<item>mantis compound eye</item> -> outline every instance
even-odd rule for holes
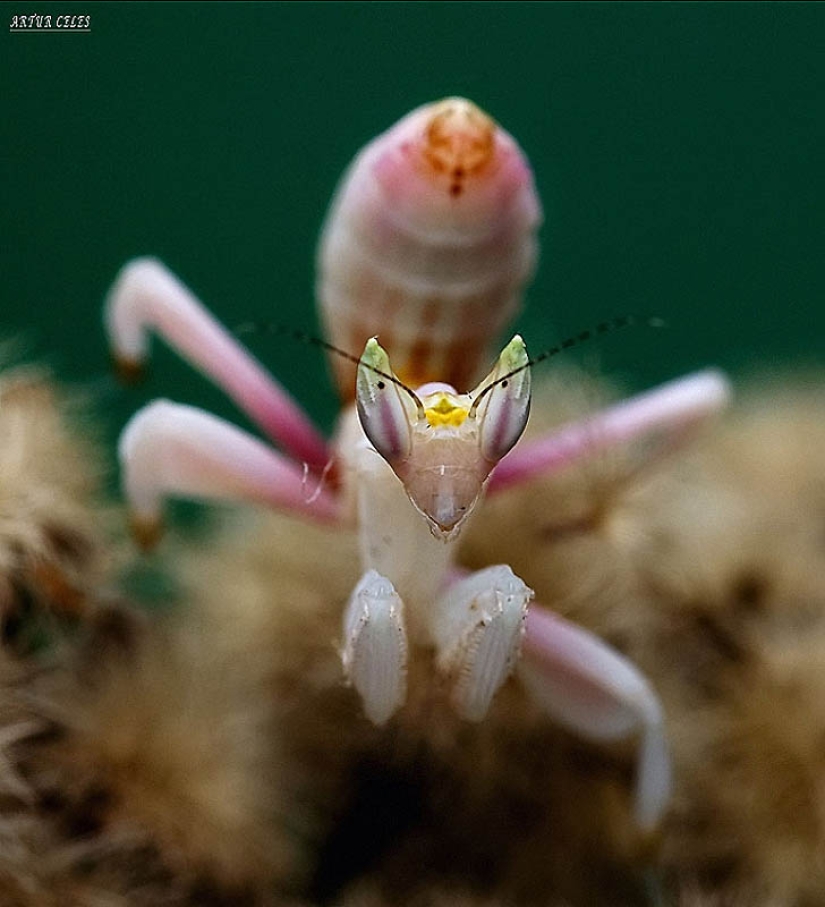
[[[502,352],[494,368],[470,395],[474,400],[468,416],[477,418],[479,425],[479,445],[482,456],[491,463],[496,463],[508,453],[519,439],[527,423],[531,399],[531,375],[530,364],[525,345],[520,335],[515,335]]]
[[[424,408],[417,396],[393,375],[388,355],[375,338],[371,338],[367,343],[359,364],[356,377],[356,401],[358,416],[365,434],[378,453],[392,466],[401,463],[409,457],[412,449],[413,424],[417,421],[425,418]]]

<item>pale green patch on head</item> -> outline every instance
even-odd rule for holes
[[[517,333],[505,347],[491,372],[472,393],[473,402],[468,415],[481,423],[480,444],[482,454],[489,462],[496,463],[515,445],[525,428],[529,414],[531,398],[531,379],[530,362],[524,341]]]
[[[372,337],[367,342],[363,353],[361,357],[361,363],[369,369],[373,369],[380,372],[391,373],[391,367],[388,355],[378,341],[377,337]]]
[[[408,457],[412,448],[412,429],[416,421],[425,418],[423,406],[415,393],[400,382],[393,374],[388,355],[375,338],[371,338],[366,345],[357,370],[356,381],[356,405],[360,421],[365,433],[377,451],[393,466]]]
[[[505,347],[499,357],[499,366],[504,374],[527,366],[529,362],[525,343],[520,335],[517,333]]]

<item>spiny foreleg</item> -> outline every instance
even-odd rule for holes
[[[458,714],[469,721],[480,721],[485,717],[495,695],[514,669],[519,659],[528,604],[534,594],[507,566],[497,565],[479,571],[454,582],[439,599],[430,616],[430,629],[436,649],[438,668],[452,679],[452,702]]]

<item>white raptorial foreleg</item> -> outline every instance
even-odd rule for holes
[[[478,721],[484,718],[495,694],[513,670],[519,658],[528,604],[534,594],[507,566],[499,565],[484,569],[456,581],[438,600],[430,613],[430,630],[436,647],[438,668],[453,679],[452,700],[458,714],[471,721]]]
[[[148,545],[156,538],[161,523],[163,499],[169,496],[248,501],[267,504],[328,522],[338,520],[340,509],[337,500],[323,488],[307,489],[303,469],[277,453],[261,441],[232,425],[200,409],[159,399],[138,411],[125,428],[119,443],[124,491],[131,508],[137,537]]]
[[[376,725],[383,725],[404,702],[406,695],[407,661],[407,639],[403,616],[403,604],[390,581],[370,568],[362,577],[351,596],[344,615],[344,640],[341,653],[346,678],[360,694],[366,716]]]
[[[642,831],[654,831],[660,821],[669,799],[671,782],[670,763],[659,700],[647,681],[629,661],[589,632],[540,607],[532,606],[527,619],[523,658],[519,666],[519,674],[535,701],[553,718],[584,737],[599,742],[639,737],[634,807],[636,819]]]

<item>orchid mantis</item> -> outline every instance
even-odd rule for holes
[[[468,721],[482,721],[502,684],[516,669],[528,693],[550,716],[594,741],[636,736],[640,744],[634,809],[640,829],[655,829],[668,799],[669,765],[661,712],[656,695],[634,666],[591,634],[531,603],[533,592],[504,564],[465,574],[454,564],[455,540],[485,492],[493,494],[654,430],[680,439],[688,428],[725,406],[728,382],[714,370],[691,375],[517,447],[530,410],[531,364],[521,337],[511,339],[486,377],[480,374],[497,337],[518,309],[522,292],[533,273],[541,212],[528,163],[515,140],[472,103],[453,98],[415,110],[358,154],[338,189],[319,246],[317,293],[327,336],[335,347],[364,353],[332,358],[340,393],[347,405],[332,449],[289,395],[161,263],[142,258],[125,265],[108,296],[105,318],[114,354],[122,369],[138,368],[147,355],[147,332],[152,329],[223,388],[283,452],[201,410],[163,400],[152,403],[134,416],[120,439],[123,484],[138,535],[146,542],[156,536],[166,495],[240,499],[281,508],[307,519],[358,527],[363,572],[344,611],[341,652],[345,676],[359,694],[368,719],[383,725],[405,702],[408,660],[422,647],[432,649],[439,670],[449,679],[453,707]],[[314,494],[307,493],[306,473],[320,477],[333,457],[339,463],[340,488],[318,483]]]

